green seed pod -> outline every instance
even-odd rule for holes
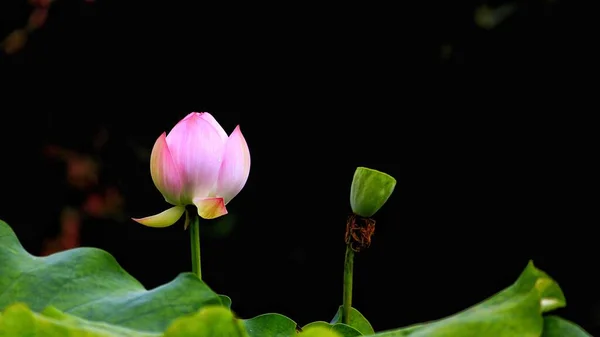
[[[355,172],[351,187],[350,200],[352,211],[361,217],[368,218],[374,215],[385,203],[393,192],[396,184],[396,180],[388,174],[375,170],[363,167],[358,167]]]

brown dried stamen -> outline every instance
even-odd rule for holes
[[[350,247],[354,252],[359,252],[365,248],[369,247],[371,243],[371,238],[374,233],[375,229],[375,220],[368,218],[364,218],[357,215],[353,214],[348,217],[346,226],[345,241]]]

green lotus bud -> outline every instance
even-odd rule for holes
[[[396,180],[388,174],[375,170],[363,167],[358,167],[355,172],[351,187],[350,200],[352,211],[356,214],[362,217],[369,218],[375,214],[385,203],[393,192],[396,184]]]

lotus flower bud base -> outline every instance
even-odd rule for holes
[[[344,266],[343,298],[342,321],[345,324],[349,324],[350,311],[352,306],[352,299],[354,260],[354,256],[355,252],[359,252],[364,249],[369,247],[371,243],[371,238],[375,230],[375,220],[367,217],[363,217],[353,213],[348,218],[346,225],[345,241],[346,245],[346,250]]]
[[[346,226],[345,243],[355,252],[359,252],[364,249],[370,247],[371,243],[371,238],[374,234],[376,221],[374,219],[362,217],[352,213],[348,218]]]

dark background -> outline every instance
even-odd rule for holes
[[[345,221],[349,211],[349,189],[355,167],[366,166],[389,173],[399,180],[394,194],[378,214],[373,247],[356,257],[354,304],[379,331],[447,316],[478,302],[511,284],[530,260],[560,282],[569,306],[558,313],[595,333],[599,316],[595,268],[597,239],[587,213],[591,208],[591,154],[585,150],[592,140],[585,123],[571,115],[579,101],[566,91],[576,48],[571,33],[578,13],[560,0],[516,3],[486,2],[490,9],[513,8],[512,14],[492,27],[477,19],[484,2],[403,3],[396,8],[376,5],[257,5],[148,2],[132,4],[98,0],[94,2],[58,0],[52,4],[46,23],[31,34],[20,52],[0,54],[2,81],[0,183],[4,192],[0,217],[13,226],[28,251],[41,255],[44,240],[58,236],[60,212],[66,206],[82,209],[87,196],[110,187],[119,191],[125,202],[115,217],[84,215],[81,225],[81,245],[100,247],[112,253],[125,269],[150,288],[172,280],[179,273],[190,269],[188,233],[179,225],[164,229],[147,228],[128,219],[157,213],[168,207],[149,178],[149,152],[156,138],[191,111],[210,111],[229,134],[239,123],[251,149],[252,167],[246,187],[230,204],[227,218],[202,223],[203,277],[215,291],[231,296],[234,310],[245,318],[268,312],[280,312],[303,324],[317,320],[330,320],[341,303]],[[57,145],[94,158],[101,166],[99,184],[80,190],[67,183],[66,163],[47,156],[48,145]],[[33,7],[25,1],[4,1],[0,6],[1,36],[25,25]],[[106,136],[102,147],[92,145],[101,133]]]

